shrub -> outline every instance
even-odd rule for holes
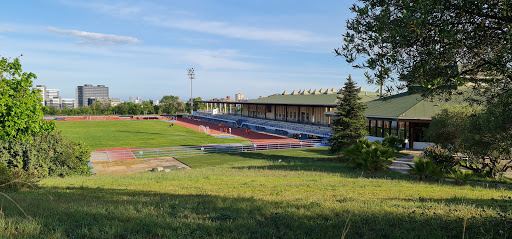
[[[443,165],[443,168],[448,169],[460,164],[460,160],[457,157],[453,156],[451,152],[438,146],[430,146],[425,149],[423,153],[423,156],[431,160],[436,164],[439,165]]]
[[[382,144],[382,145],[392,149],[398,152],[402,150],[402,146],[405,142],[405,140],[403,139],[401,139],[394,135],[388,135],[383,139]]]
[[[394,159],[394,151],[391,149],[383,145],[379,141],[373,142],[373,143],[365,139],[358,141],[358,142],[352,146],[344,150],[344,154],[351,164],[356,167],[368,171],[378,171],[389,167]]]
[[[18,179],[38,179],[50,176],[90,175],[90,168],[88,165],[90,154],[89,150],[85,148],[82,143],[75,143],[68,140],[59,133],[48,134],[44,133],[43,134],[31,137],[30,140],[23,140],[19,139],[8,142],[0,141],[0,170],[6,171],[5,176],[0,178],[0,184]]]
[[[420,181],[421,180],[426,179],[439,179],[443,177],[444,176],[441,170],[441,169],[443,165],[436,165],[432,160],[428,159],[415,157],[413,161],[414,166],[409,164],[407,165],[411,168],[409,170],[410,174],[419,176]]]
[[[457,185],[464,185],[468,183],[475,175],[470,171],[463,171],[458,168],[453,168],[455,169],[451,170],[451,174],[453,177]]]

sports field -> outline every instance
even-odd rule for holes
[[[81,141],[94,150],[105,148],[131,147],[146,148],[152,148],[199,145],[250,142],[242,138],[218,138],[175,124],[172,128],[168,122],[156,120],[131,120],[129,121],[88,121],[56,122],[57,128],[65,136],[73,141]]]

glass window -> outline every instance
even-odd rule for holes
[[[373,136],[377,136],[376,121],[377,120],[373,120],[369,121],[371,122],[371,130],[370,135]]]
[[[381,120],[377,120],[377,132],[376,136],[379,137],[383,137],[382,131],[383,129],[383,121]]]
[[[405,139],[405,122],[399,122],[398,127],[398,137],[402,139]]]

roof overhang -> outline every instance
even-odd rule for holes
[[[198,102],[209,103],[223,103],[238,104],[242,104],[261,105],[278,105],[297,106],[311,106],[330,107],[335,107],[338,105],[334,104],[317,104],[297,103],[271,103],[265,102],[267,103],[259,102],[243,102],[237,101],[239,102],[229,101],[200,101]]]

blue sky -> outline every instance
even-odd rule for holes
[[[22,63],[25,71],[35,72],[38,77],[34,84],[43,84],[50,88],[60,89],[62,98],[74,98],[76,86],[86,84],[106,84],[110,89],[110,97],[127,100],[129,96],[139,96],[145,99],[159,99],[164,95],[176,95],[185,100],[190,96],[190,81],[187,76],[187,68],[194,67],[196,75],[193,85],[194,97],[200,96],[207,99],[231,96],[240,92],[251,99],[279,92],[315,88],[341,88],[350,73],[359,85],[369,90],[376,90],[374,86],[366,85],[362,70],[355,70],[340,57],[335,57],[333,49],[341,46],[346,20],[351,16],[349,8],[353,1],[241,1],[103,1],[47,0],[43,1],[11,1],[4,6],[0,19],[0,55],[4,57],[15,57],[23,54]]]

